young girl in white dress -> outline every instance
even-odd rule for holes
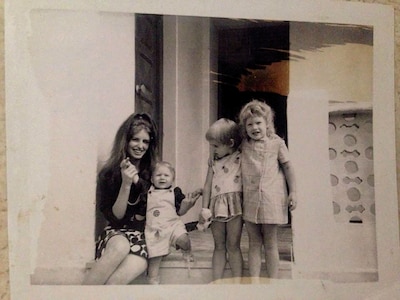
[[[242,154],[243,196],[243,216],[249,237],[249,271],[251,277],[259,277],[261,268],[261,249],[264,245],[267,274],[271,278],[277,278],[279,266],[279,257],[277,237],[278,224],[286,224],[288,220],[288,206],[292,211],[296,206],[296,191],[293,167],[289,159],[289,154],[284,140],[275,134],[274,121],[274,114],[271,108],[263,102],[254,100],[245,105],[241,110],[239,117],[241,126],[245,135],[241,146]],[[290,190],[288,196],[286,185]]]
[[[208,171],[205,184],[203,191],[203,207],[199,217],[199,225],[204,224],[208,216],[211,216],[211,228],[215,245],[212,259],[213,277],[214,280],[223,278],[226,262],[229,261],[233,277],[240,279],[242,272],[243,259],[240,247],[240,242],[243,224],[242,219],[242,183],[240,163],[241,157],[238,147],[241,141],[239,126],[234,121],[223,118],[216,121],[208,130],[206,134],[206,138],[211,147]]]

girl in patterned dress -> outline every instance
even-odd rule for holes
[[[240,279],[242,272],[243,259],[240,247],[240,242],[243,224],[242,219],[242,182],[240,165],[241,155],[238,150],[241,140],[239,127],[234,121],[223,118],[216,121],[208,130],[206,134],[206,138],[210,145],[211,149],[207,176],[203,192],[203,207],[199,217],[199,224],[204,224],[208,216],[211,216],[211,228],[215,245],[212,259],[213,279],[216,280],[222,278],[227,260],[228,260],[231,268],[233,277]]]
[[[156,152],[157,144],[156,127],[150,116],[146,114],[132,114],[122,124],[116,134],[110,157],[99,173],[97,185],[97,193],[100,209],[108,223],[96,243],[96,249],[95,264],[85,275],[83,283],[87,285],[102,284],[127,284],[141,274],[146,271],[148,254],[145,240],[144,231],[146,208],[144,203],[138,200],[139,194],[147,192],[150,186],[151,171],[156,161]]]
[[[254,100],[245,105],[241,110],[239,117],[241,127],[245,136],[241,146],[242,155],[243,197],[243,216],[249,237],[249,271],[251,277],[259,277],[261,268],[261,249],[264,245],[267,274],[269,278],[277,278],[279,266],[279,257],[277,237],[278,224],[286,224],[288,220],[288,206],[292,211],[296,206],[295,180],[293,167],[289,159],[288,150],[283,139],[275,134],[274,121],[274,114],[271,108],[263,102]],[[288,196],[286,185],[290,190]]]

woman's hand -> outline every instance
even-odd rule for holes
[[[129,158],[125,158],[121,163],[120,166],[121,170],[122,182],[123,185],[129,186],[133,183],[135,184],[137,183],[139,179],[138,172],[137,168],[130,162]]]

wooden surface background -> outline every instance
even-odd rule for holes
[[[1,69],[0,76],[0,124],[1,128],[0,133],[0,216],[0,300],[10,299],[9,283],[8,270],[9,272],[8,259],[8,251],[7,216],[6,181],[6,158],[5,153],[6,149],[5,140],[5,113],[4,104],[5,100],[4,77],[5,77],[4,70],[4,1],[1,1],[0,8],[0,21],[1,27],[0,36],[1,52],[0,69]],[[400,160],[400,102],[399,98],[400,94],[400,69],[399,71],[400,62],[400,0],[380,0],[376,1],[370,0],[349,0],[355,2],[374,3],[390,5],[394,7],[395,11],[395,99],[396,121],[396,146],[397,162]],[[400,164],[397,163],[397,183],[400,187]]]

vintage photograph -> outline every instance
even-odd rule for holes
[[[239,2],[239,7],[231,10],[221,4],[207,7],[195,1],[167,8],[149,4],[118,1],[93,5],[78,2],[64,5],[41,2],[33,5],[19,0],[21,6],[9,4],[6,49],[7,152],[11,278],[11,285],[19,296],[29,293],[35,300],[51,294],[66,299],[76,292],[82,298],[98,295],[103,297],[135,295],[135,299],[159,299],[192,291],[194,299],[206,295],[205,285],[212,285],[208,297],[254,295],[255,299],[268,294],[290,296],[302,289],[317,298],[334,295],[339,288],[342,296],[371,294],[393,283],[399,275],[400,259],[394,134],[393,23],[388,16],[394,13],[388,6],[327,4],[316,16],[303,7],[294,16],[290,9],[275,2],[261,1],[251,8]],[[97,285],[111,285],[99,293]],[[306,1],[310,8],[319,3]]]

